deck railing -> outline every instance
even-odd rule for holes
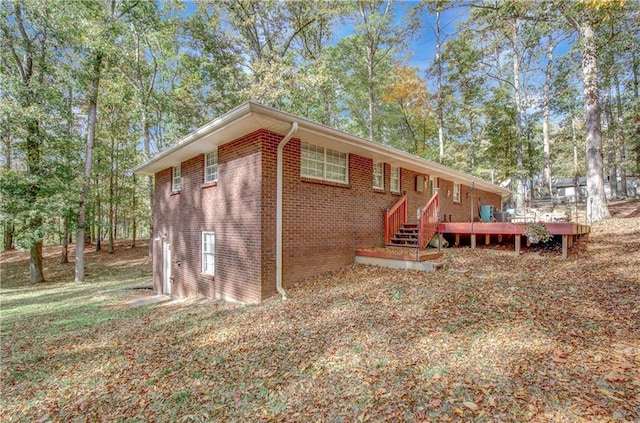
[[[407,195],[405,195],[389,209],[385,210],[384,217],[385,245],[389,245],[392,238],[403,224],[407,222]]]
[[[431,238],[438,232],[439,216],[439,190],[436,190],[432,197],[422,209],[420,218],[418,224],[418,249],[425,249]]]

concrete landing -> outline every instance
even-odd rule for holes
[[[428,272],[434,272],[443,266],[441,263],[429,261],[420,261],[391,258],[374,257],[355,255],[355,263],[360,264],[377,266],[396,269],[401,269],[418,270]]]

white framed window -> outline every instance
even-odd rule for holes
[[[384,190],[384,163],[374,163],[373,166],[373,188],[378,189]]]
[[[390,177],[390,189],[392,192],[399,193],[400,191],[400,169],[401,168],[392,166],[391,168]]]
[[[202,234],[202,273],[212,275],[214,275],[215,271],[215,233],[203,231]]]
[[[218,176],[217,178],[218,168],[218,154],[217,149],[205,155],[205,159],[204,182],[209,183],[217,182]]]
[[[343,183],[347,183],[348,179],[348,155],[344,153],[319,146],[303,142],[301,146],[301,176],[305,177]]]
[[[179,166],[174,166],[172,172],[172,191],[180,191],[181,189],[181,165],[177,165]]]
[[[454,182],[453,187],[453,201],[456,202],[460,202],[460,184]]]

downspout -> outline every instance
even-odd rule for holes
[[[282,275],[283,271],[282,267],[283,245],[283,151],[285,146],[290,140],[294,133],[298,131],[298,122],[292,122],[290,131],[285,136],[279,143],[277,149],[277,184],[276,188],[277,192],[276,205],[276,288],[284,301],[286,298],[286,292],[282,285]]]

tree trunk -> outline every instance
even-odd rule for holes
[[[68,263],[68,254],[69,232],[69,221],[67,217],[63,217],[63,227],[62,248],[60,260],[60,264],[64,264]]]
[[[542,195],[546,197],[550,196],[552,191],[551,186],[551,171],[550,148],[550,124],[549,120],[550,112],[550,88],[553,65],[553,52],[554,48],[552,36],[548,35],[547,58],[547,64],[545,72],[545,78],[543,94],[543,101],[544,105],[543,110],[543,140],[544,162],[543,172]]]
[[[114,254],[114,186],[114,174],[115,172],[114,167],[117,166],[114,162],[115,162],[115,142],[113,136],[111,137],[110,156],[111,164],[110,168],[109,179],[109,196],[108,200],[109,204],[108,209],[108,239],[109,245],[108,250],[109,254]]]
[[[5,251],[12,250],[15,248],[14,245],[14,234],[15,228],[12,222],[5,222],[4,225],[4,239],[3,246]]]
[[[33,243],[30,249],[30,279],[31,283],[37,283],[44,282],[43,267],[42,247],[43,245],[42,241],[38,241]]]
[[[436,45],[436,54],[437,100],[438,139],[439,145],[439,163],[444,164],[444,133],[443,104],[442,81],[442,77],[441,48],[441,38],[440,17],[441,13],[438,9],[436,12],[436,25],[435,29]]]
[[[616,100],[616,115],[617,119],[616,134],[616,142],[619,147],[619,164],[618,171],[621,181],[621,188],[619,194],[622,198],[626,198],[628,196],[627,185],[626,166],[627,168],[625,145],[624,126],[622,106],[620,92],[620,86],[618,74],[619,73],[615,72]]]
[[[136,248],[137,226],[137,218],[136,207],[137,201],[136,180],[136,176],[134,173],[132,183],[133,187],[132,194],[132,217],[131,215],[132,223],[132,237],[131,248]]]
[[[518,41],[519,23],[519,19],[515,18],[513,21],[513,81],[514,88],[515,116],[516,157],[516,209],[520,210],[524,210],[525,198],[523,154],[522,135],[522,111],[520,87],[519,75],[520,69],[520,58],[517,45]]]
[[[582,45],[582,61],[585,107],[586,154],[587,166],[587,190],[588,194],[587,205],[587,218],[589,222],[597,222],[610,216],[605,197],[603,182],[603,167],[601,129],[601,120],[598,81],[597,49],[594,30],[587,16],[587,12],[583,11],[579,28]]]
[[[85,237],[86,215],[92,164],[92,158],[95,136],[97,120],[97,107],[102,60],[103,58],[102,54],[98,52],[95,56],[93,63],[93,74],[89,97],[88,124],[87,146],[83,178],[82,193],[78,218],[78,226],[76,240],[75,282],[84,282],[85,275],[84,268],[84,252],[85,248],[84,241]]]
[[[102,205],[101,201],[100,188],[97,177],[95,181],[96,199],[96,203],[94,216],[95,216],[94,222],[95,228],[95,235],[96,242],[95,247],[95,251],[102,251],[102,242],[103,232],[102,234],[103,222]],[[100,160],[98,160],[98,168],[100,168]]]
[[[607,158],[609,170],[609,178],[610,198],[617,198],[617,177],[616,154],[617,148],[615,144],[614,133],[614,126],[610,92],[611,88],[610,84],[604,94],[604,108],[607,126]]]
[[[369,117],[368,122],[369,136],[369,140],[374,141],[375,134],[374,127],[375,100],[374,85],[374,60],[372,48],[370,46],[368,53],[368,99]]]

